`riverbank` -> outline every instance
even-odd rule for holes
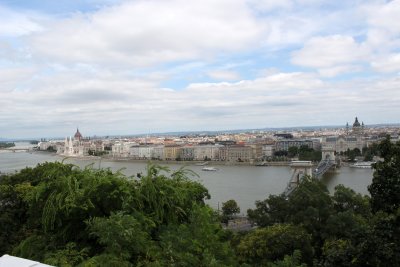
[[[271,194],[278,194],[282,193],[291,177],[292,172],[291,168],[287,165],[291,162],[266,162],[271,164],[266,167],[256,167],[248,163],[230,164],[226,165],[226,162],[209,162],[210,166],[217,168],[219,170],[212,172],[202,171],[203,166],[195,166],[202,161],[154,161],[152,163],[166,165],[173,171],[185,166],[199,175],[188,178],[201,182],[208,190],[212,198],[206,202],[215,208],[230,199],[235,199],[242,211],[246,211],[249,208],[255,208],[254,204],[256,200],[263,200]],[[119,171],[128,177],[134,176],[138,173],[146,174],[148,160],[119,159],[92,157],[83,158],[75,157],[66,158],[64,162],[73,164],[82,168],[94,163],[93,168],[108,168],[113,171]],[[0,153],[0,171],[3,173],[12,173],[27,167],[34,167],[45,162],[63,161],[64,157],[55,153],[45,152],[25,152],[17,153],[7,152],[5,153]],[[331,193],[337,184],[343,184],[362,194],[368,194],[367,186],[371,183],[373,170],[369,169],[361,169],[355,168],[343,167],[334,173],[327,173],[322,181],[326,184]]]
[[[229,166],[255,166],[259,167],[278,166],[290,166],[291,161],[271,162],[266,162],[266,166],[256,166],[261,162],[241,162],[219,161],[188,161],[178,160],[180,161],[174,160],[157,160],[143,159],[123,158],[109,157],[105,156],[97,157],[93,156],[93,158],[87,158],[88,159],[101,159],[106,161],[117,162],[145,163],[149,162],[161,164],[165,165],[172,164],[177,165],[175,164],[182,165],[195,165],[207,163],[203,165]],[[74,158],[87,159],[84,157],[72,157]]]

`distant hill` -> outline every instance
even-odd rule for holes
[[[305,126],[283,127],[271,127],[248,129],[241,129],[223,130],[189,131],[182,131],[166,132],[139,134],[130,134],[95,136],[94,140],[95,139],[101,139],[128,138],[132,137],[157,136],[197,136],[206,135],[210,136],[222,134],[248,133],[261,131],[278,132],[287,132],[303,130],[304,131],[311,131],[325,129],[334,129],[345,128],[345,125],[321,125],[319,126]],[[365,126],[368,128],[373,128],[396,127],[400,127],[400,123],[389,123],[385,124],[369,124]],[[24,138],[14,139],[4,138],[0,137],[0,141],[7,141],[9,142],[14,141],[18,142],[36,140],[40,140],[40,138]],[[46,140],[63,140],[65,137],[56,137],[45,137]]]

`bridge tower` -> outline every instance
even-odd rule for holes
[[[330,169],[336,166],[336,160],[334,148],[330,146],[325,146],[321,148],[322,152],[322,158],[320,162],[316,168],[313,172],[313,176],[318,179],[319,179]]]
[[[313,166],[311,161],[292,161],[291,165],[290,165],[292,169],[292,176],[284,192],[285,196],[288,196],[299,184],[303,178],[303,177],[307,175],[311,177],[313,173],[312,168],[313,170]]]
[[[335,161],[336,159],[335,155],[335,151],[333,147],[331,146],[324,146],[321,148],[322,154],[322,160],[326,160]]]

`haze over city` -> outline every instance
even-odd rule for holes
[[[180,0],[120,1],[116,0],[54,1],[3,1],[0,6],[0,136],[10,138],[52,136],[67,136],[78,126],[88,135],[117,135],[162,132],[214,130],[317,125],[344,125],[356,116],[361,117],[366,124],[397,123],[400,112],[400,24],[396,22],[400,13],[400,1],[345,1],[283,0],[279,1],[259,0],[218,0],[186,1]]]

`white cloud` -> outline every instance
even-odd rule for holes
[[[271,11],[275,9],[287,9],[292,7],[293,5],[293,1],[291,0],[283,0],[279,1],[271,0],[248,0],[248,4],[255,10],[259,12],[267,12]]]
[[[400,85],[400,79],[364,81],[330,82],[321,80],[315,75],[304,73],[276,73],[255,79],[236,82],[206,83],[193,83],[183,90],[166,90],[159,87],[155,81],[129,78],[115,73],[84,73],[78,72],[65,72],[49,76],[41,76],[32,80],[24,90],[0,91],[0,127],[7,130],[4,134],[19,136],[62,136],[68,134],[76,125],[88,129],[85,134],[114,134],[143,133],[161,131],[188,130],[209,130],[271,126],[334,124],[347,121],[349,116],[363,113],[365,118],[382,118],[390,106],[391,112],[384,116],[389,121],[395,121],[395,114],[400,114],[400,108],[397,103],[400,99],[400,93],[397,89]],[[15,80],[21,79],[16,75]]]
[[[31,34],[31,33],[40,31],[43,29],[37,21],[40,18],[36,15],[27,13],[27,14],[22,13],[13,11],[0,5],[0,36],[19,36]]]
[[[225,53],[239,50],[256,44],[262,29],[250,12],[243,1],[231,1],[225,0],[215,1],[209,0],[189,2],[182,0],[174,0],[170,1],[154,0],[148,1],[141,0],[137,1],[129,1],[120,5],[104,8],[97,12],[87,15],[77,15],[71,18],[52,25],[47,25],[47,31],[36,35],[32,37],[33,47],[43,55],[53,59],[74,62],[95,63],[142,66],[167,62],[211,57],[216,53]]]
[[[353,37],[349,36],[333,35],[334,36],[319,37],[315,37],[306,42],[304,46],[301,50],[295,51],[292,55],[292,63],[301,66],[319,69],[321,74],[328,76],[334,76],[340,73],[344,73],[350,71],[357,71],[361,67],[353,65],[368,61],[369,52],[368,48],[362,44],[356,42]]]
[[[362,70],[362,67],[357,65],[340,65],[342,66],[337,66],[325,68],[322,68],[318,69],[318,72],[321,76],[326,77],[333,77],[337,76],[341,74],[351,73],[358,72]]]
[[[113,134],[144,133],[160,131],[221,129],[272,126],[339,124],[358,114],[367,121],[382,122],[382,117],[388,122],[398,122],[400,94],[400,82],[395,72],[400,72],[400,31],[395,21],[400,12],[399,1],[349,1],[345,3],[325,0],[285,0],[281,1],[259,0],[205,0],[199,1],[169,0],[138,0],[134,1],[104,0],[84,0],[100,5],[88,13],[63,13],[62,17],[46,17],[24,11],[0,10],[0,48],[0,129],[7,129],[2,135],[21,136],[66,135],[77,125],[90,130],[84,134]],[[361,70],[364,76],[356,77]],[[369,70],[371,77],[364,77]],[[305,73],[303,67],[311,69]]]
[[[209,77],[215,80],[224,81],[229,81],[238,80],[240,79],[240,75],[236,72],[235,71],[223,70],[214,70],[207,73]]]
[[[381,56],[372,62],[371,64],[374,69],[380,72],[400,72],[400,53],[395,53],[397,54],[390,54],[385,56]]]

